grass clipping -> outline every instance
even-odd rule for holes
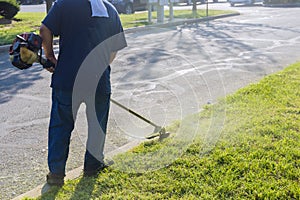
[[[199,131],[184,153],[170,164],[160,169],[143,173],[127,173],[113,168],[108,168],[96,178],[81,178],[67,182],[62,188],[54,188],[40,198],[45,199],[172,199],[300,199],[300,89],[300,62],[287,68],[283,71],[266,77],[257,84],[252,84],[225,98],[217,104],[205,107],[204,111],[192,117],[194,121],[199,121]],[[212,134],[217,130],[208,123],[212,117],[226,111],[226,120],[222,127],[222,133],[214,147],[203,153],[203,136],[202,131],[207,128],[206,133]],[[163,147],[175,145],[166,140],[162,142],[153,141],[145,143],[126,154],[120,155],[122,159],[130,160],[132,155],[138,152],[150,152]],[[180,126],[181,122],[177,122],[172,128],[174,132]]]

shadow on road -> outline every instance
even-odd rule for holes
[[[35,65],[28,69],[24,70],[20,70],[16,68],[11,64],[7,55],[2,54],[0,57],[2,62],[0,62],[0,104],[2,104],[7,102],[16,94],[21,90],[29,87],[34,84],[36,80],[42,79],[42,76],[40,74],[43,69],[43,68],[37,65]]]

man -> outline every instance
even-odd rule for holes
[[[112,5],[106,1],[98,0],[57,0],[43,21],[40,30],[40,35],[43,40],[43,45],[46,58],[55,63],[55,68],[46,69],[53,73],[51,82],[52,92],[52,104],[48,136],[48,159],[49,173],[47,176],[47,183],[51,185],[62,185],[64,181],[66,163],[69,151],[70,136],[73,129],[77,111],[81,102],[87,103],[88,136],[87,147],[84,160],[84,176],[94,176],[105,167],[103,160],[103,149],[107,124],[111,89],[110,84],[110,64],[115,57],[117,51],[127,46],[122,27],[118,14]],[[100,73],[95,89],[79,89],[75,86],[79,77],[84,73],[81,69],[91,73]],[[59,36],[59,53],[57,60],[53,50],[53,35]],[[79,85],[84,85],[89,86],[88,82],[93,79],[93,75],[85,76],[85,80],[79,82]],[[96,61],[89,62],[88,56],[92,53],[97,54]],[[93,124],[93,111],[95,113],[97,125]],[[80,100],[74,98],[74,94],[80,96]],[[100,125],[100,129],[94,128]]]

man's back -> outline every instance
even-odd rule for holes
[[[53,6],[48,15],[43,22],[54,34],[60,36],[60,48],[58,61],[56,69],[53,75],[51,87],[69,90],[72,89],[77,72],[81,64],[89,53],[98,45],[109,38],[123,31],[118,15],[114,8],[107,2],[104,3],[108,13],[109,17],[91,17],[92,14],[90,2],[87,0],[57,0]]]

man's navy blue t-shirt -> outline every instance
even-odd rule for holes
[[[104,17],[91,17],[92,13],[90,3],[88,0],[57,0],[54,4],[46,17],[42,22],[54,35],[59,36],[59,51],[58,62],[52,77],[51,87],[64,90],[72,90],[77,73],[82,63],[89,53],[99,44],[117,34],[124,32],[117,12],[111,4],[105,1],[104,2],[108,12],[109,16],[108,18]],[[99,82],[98,87],[103,93],[111,93],[110,80],[110,66],[107,66]],[[115,52],[127,46],[125,38],[123,34],[121,34],[122,39],[119,37],[118,42],[111,47],[107,51],[114,52]]]

